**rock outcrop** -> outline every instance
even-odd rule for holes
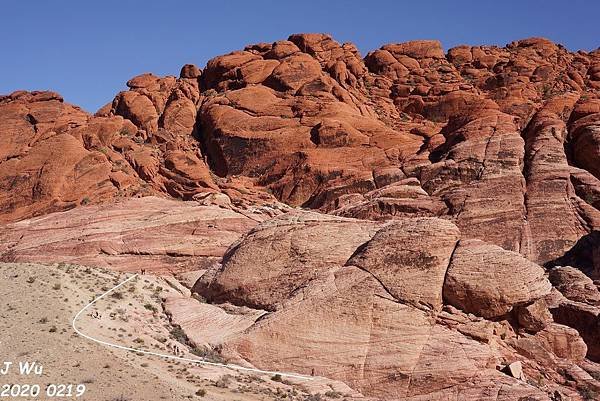
[[[150,273],[175,273],[206,268],[219,261],[229,246],[261,220],[270,216],[260,211],[240,213],[217,205],[204,205],[194,201],[184,202],[153,197],[127,199],[110,205],[92,205],[4,225],[0,234],[0,262],[25,262],[34,261],[48,263],[60,262],[102,267],[125,271],[139,271],[143,269]]]
[[[262,188],[289,205],[307,207],[341,216],[378,220],[396,217],[449,216],[468,238],[476,238],[518,252],[538,264],[553,263],[598,227],[600,185],[595,142],[599,111],[598,52],[573,52],[540,37],[516,41],[503,48],[484,46],[461,46],[444,53],[438,41],[419,41],[386,45],[362,58],[353,44],[341,44],[324,34],[300,34],[269,44],[257,44],[210,60],[203,70],[190,64],[183,67],[178,78],[142,74],[126,82],[129,88],[92,116],[64,103],[57,94],[16,92],[0,100],[0,119],[8,133],[0,162],[3,206],[0,218],[7,221],[74,207],[81,203],[110,201],[116,197],[159,194],[188,200],[201,193],[226,191],[226,182],[242,176],[243,184],[257,193],[240,198],[253,202],[271,197]],[[51,149],[69,148],[58,156]]]
[[[565,395],[574,391],[560,381],[562,369],[578,369],[588,349],[576,330],[555,323],[543,299],[550,294],[551,284],[544,276],[543,269],[516,253],[474,240],[463,240],[457,227],[448,221],[434,218],[404,219],[383,223],[328,217],[305,212],[292,212],[258,225],[229,249],[221,266],[215,267],[200,279],[193,290],[214,304],[232,302],[240,307],[265,309],[269,312],[245,329],[212,344],[222,348],[225,355],[236,362],[330,377],[344,382],[366,395],[386,399],[489,399],[500,390],[506,400],[522,398],[548,400],[555,390]],[[517,377],[501,373],[502,366],[522,363],[524,375]],[[541,388],[524,378],[554,376],[553,383]]]
[[[460,243],[453,255],[452,260],[448,268],[444,285],[444,298],[446,302],[467,312],[487,318],[498,318],[510,312],[513,307],[532,303],[548,294],[552,287],[544,275],[544,270],[539,266],[529,261],[516,253],[504,250],[497,246],[486,244],[478,240],[467,240]]]
[[[20,91],[0,97],[0,260],[7,261],[70,262],[128,270],[144,268],[162,274],[195,271],[192,290],[212,304],[196,304],[190,299],[167,306],[199,345],[219,346],[227,356],[245,365],[332,377],[367,395],[382,399],[540,400],[589,399],[600,395],[600,291],[600,171],[600,50],[572,52],[543,38],[522,39],[504,46],[460,46],[444,51],[439,41],[424,40],[384,45],[362,57],[355,46],[321,34],[297,34],[273,43],[260,43],[211,59],[203,69],[190,64],[183,66],[178,77],[143,74],[128,80],[127,88],[93,115],[65,102],[57,93]],[[227,335],[216,335],[205,328],[212,322]]]

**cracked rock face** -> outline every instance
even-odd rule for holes
[[[405,219],[392,223],[381,229],[348,260],[347,265],[356,267],[371,274],[392,297],[404,303],[418,307],[437,310],[441,309],[442,303],[442,290],[448,266],[460,236],[458,228],[448,221],[431,218],[421,218],[417,219]],[[436,243],[435,247],[424,247],[423,243]]]
[[[312,213],[298,213],[292,212],[264,223],[244,236],[243,240],[233,245],[224,256],[222,266],[213,275],[207,274],[193,288],[212,302],[227,301],[237,304],[272,310],[277,309],[291,297],[300,294],[310,282],[321,278],[333,268],[344,264],[358,247],[370,239],[381,224]]]
[[[252,316],[268,313],[254,322],[248,317],[228,339],[213,337],[232,359],[262,368],[288,370],[333,377],[370,396],[385,399],[537,400],[580,399],[600,390],[599,292],[600,258],[600,52],[571,52],[547,39],[528,38],[504,46],[461,46],[445,51],[439,42],[429,40],[385,45],[363,57],[352,43],[341,44],[325,34],[298,34],[273,43],[258,43],[211,59],[203,69],[185,64],[178,77],[142,74],[129,80],[126,89],[93,115],[67,103],[57,93],[20,91],[0,97],[0,259],[10,261],[70,261],[132,270],[149,263],[156,271],[207,270],[193,287],[209,301],[202,309],[226,322],[239,322],[218,306],[225,302],[254,310]],[[526,381],[504,375],[497,369],[520,361]]]
[[[511,311],[514,306],[529,304],[549,294],[552,285],[545,277],[543,268],[513,252],[507,251],[497,246],[488,244],[478,240],[467,240],[460,242],[455,251],[446,275],[446,280],[444,284],[444,298],[446,302],[463,310],[486,318],[498,318]]]
[[[387,399],[443,399],[454,395],[464,399],[487,399],[487,392],[502,387],[508,399],[528,396],[532,399],[549,399],[543,391],[500,373],[496,368],[502,361],[518,359],[519,351],[512,342],[517,341],[520,324],[504,317],[514,308],[532,304],[548,294],[551,287],[541,268],[518,254],[480,241],[462,240],[459,229],[449,221],[433,218],[403,219],[387,223],[377,223],[294,212],[260,224],[228,250],[221,266],[204,275],[193,289],[212,303],[228,301],[241,306],[268,309],[269,313],[222,344],[228,357],[262,368],[293,369],[299,373],[322,375],[341,380],[367,395]],[[564,334],[551,328],[552,318],[544,302],[528,308],[534,315],[539,307],[545,319],[537,330],[547,330],[535,337],[523,330],[520,334],[557,359],[557,363],[574,364],[559,344]],[[533,356],[524,369],[533,376],[539,374]],[[535,317],[529,317],[522,330],[531,329]],[[576,334],[575,341],[584,342]]]

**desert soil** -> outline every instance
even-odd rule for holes
[[[101,401],[196,400],[310,400],[351,398],[335,390],[335,386],[325,379],[317,378],[309,382],[266,374],[248,373],[224,367],[200,365],[107,347],[77,335],[70,325],[75,314],[93,299],[131,275],[102,269],[64,264],[42,265],[41,264],[0,264],[0,282],[5,283],[0,288],[0,320],[4,321],[0,333],[1,362],[35,361],[44,366],[42,375],[20,376],[15,367],[2,377],[0,384],[40,384],[43,393],[48,384],[86,384],[86,392],[79,400]],[[87,335],[108,342],[171,355],[176,344],[186,358],[195,358],[180,329],[172,324],[164,308],[164,303],[177,298],[189,298],[189,291],[172,277],[165,278],[146,275],[139,276],[93,305],[77,322],[77,327]],[[91,316],[95,310],[99,313],[100,319]]]

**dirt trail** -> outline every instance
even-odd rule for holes
[[[0,376],[1,384],[39,384],[43,391],[48,384],[85,384],[87,389],[81,400],[100,401],[121,401],[184,400],[196,399],[249,401],[278,399],[299,400],[310,400],[318,398],[313,390],[325,386],[319,379],[309,388],[301,384],[265,374],[246,373],[219,366],[199,365],[106,347],[78,335],[70,326],[74,315],[95,298],[128,277],[118,272],[72,265],[0,264],[0,282],[9,284],[0,287],[0,320],[2,324],[0,339],[1,362],[36,361],[43,366],[43,374],[39,376],[21,376],[14,367],[4,376]],[[187,296],[184,287],[180,288],[170,279],[151,276],[138,276],[96,303],[78,319],[78,327],[85,328],[85,334],[108,342],[122,344],[133,348],[171,354],[176,343],[184,355],[195,358],[183,342],[182,331],[171,324],[163,310],[162,299]],[[100,318],[92,317],[96,310]]]

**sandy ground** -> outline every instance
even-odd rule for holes
[[[39,384],[44,392],[48,384],[85,384],[87,392],[77,400],[104,401],[200,400],[288,400],[313,401],[345,398],[344,394],[337,391],[328,381],[318,378],[309,383],[298,380],[288,380],[268,374],[246,373],[223,367],[215,367],[161,358],[107,347],[82,338],[73,331],[71,324],[74,315],[93,299],[130,276],[124,273],[72,265],[0,264],[0,371],[5,361],[19,362],[34,361],[44,366],[42,375],[19,375],[17,367],[13,366],[6,375],[0,375],[0,384]],[[171,355],[176,344],[185,357],[195,358],[178,327],[172,325],[164,309],[164,299],[189,298],[186,288],[173,279],[145,275],[139,276],[98,302],[78,320],[77,327],[86,334],[98,339],[130,347]],[[43,394],[38,397],[9,397],[4,399],[47,399]],[[91,316],[96,310],[101,318]],[[207,355],[217,361],[219,356]]]

